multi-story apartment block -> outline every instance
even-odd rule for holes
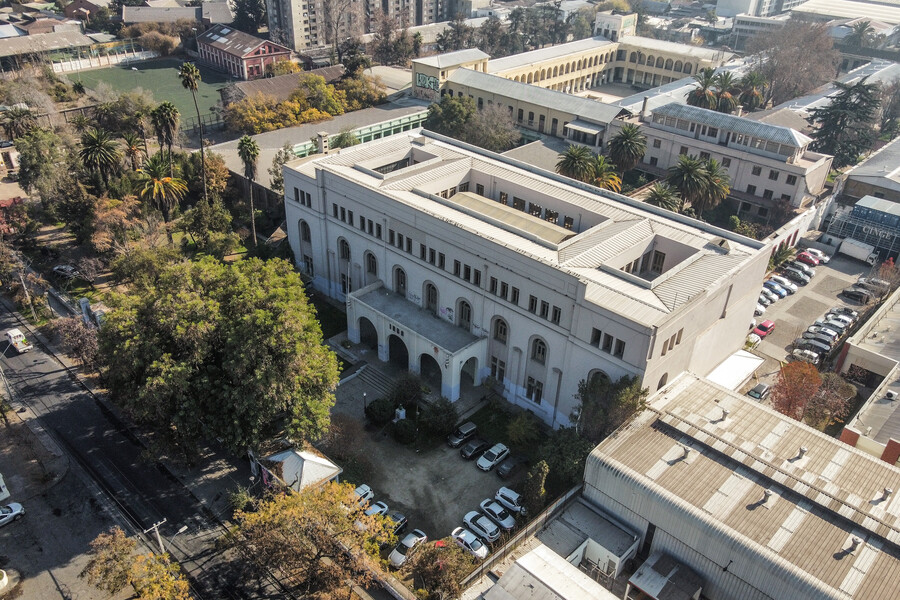
[[[759,16],[748,14],[738,14],[733,18],[731,45],[737,49],[743,49],[748,41],[755,36],[772,32],[783,28],[790,17],[789,13],[775,16]]]
[[[644,168],[664,170],[677,163],[679,155],[691,155],[716,159],[726,168],[731,178],[732,197],[739,201],[739,211],[765,218],[775,201],[789,201],[794,208],[807,206],[823,192],[833,157],[808,150],[811,138],[793,129],[678,103],[670,103],[638,116],[614,120],[607,129],[607,141],[616,135],[626,123],[639,124],[647,138],[647,149],[643,159]]]
[[[267,14],[269,31],[274,40],[287,46],[297,51],[324,46],[326,42],[325,37],[324,10],[322,0],[266,0]]]
[[[298,265],[320,292],[346,303],[349,337],[374,349],[380,358],[419,373],[446,397],[457,400],[461,391],[492,376],[509,401],[529,409],[552,426],[569,425],[579,381],[590,378],[634,375],[653,391],[684,370],[708,373],[724,357],[742,346],[769,255],[765,244],[623,197],[430,133],[413,131],[349,148],[302,163],[288,163],[284,168],[288,237]]]

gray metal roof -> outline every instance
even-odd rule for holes
[[[434,67],[443,68],[490,58],[489,55],[477,48],[472,48],[416,59],[412,62]]]
[[[870,156],[847,173],[847,180],[857,180],[888,189],[900,191],[900,138],[897,138]]]
[[[620,47],[623,45],[632,46],[642,50],[651,51],[675,53],[683,56],[689,56],[703,60],[718,62],[730,59],[734,53],[697,46],[639,36],[622,36],[619,40]]]
[[[222,51],[230,55],[241,58],[263,45],[269,43],[286,53],[290,54],[290,49],[224,25],[219,24],[212,27],[198,37],[196,42],[204,44]]]
[[[90,46],[94,43],[92,39],[78,32],[54,32],[50,33],[37,34],[18,37],[6,38],[0,44],[0,57],[22,55],[50,51],[65,48],[70,48]]]
[[[900,216],[900,204],[892,201],[867,195],[857,201],[856,205],[865,208],[897,216]]]
[[[653,115],[665,115],[730,131],[737,133],[751,136],[780,144],[799,148],[809,144],[812,140],[808,137],[793,129],[697,107],[673,102],[660,107],[653,111]]]
[[[838,81],[852,84],[864,77],[868,77],[867,83],[878,83],[889,82],[900,78],[900,64],[885,59],[875,59],[842,76]],[[826,106],[831,103],[830,96],[838,91],[834,83],[830,82],[812,93],[805,96],[786,101],[774,108],[788,108],[797,112],[808,112],[813,108]]]
[[[577,53],[610,46],[609,50],[615,50],[616,46],[606,38],[598,36],[525,52],[489,61],[488,69],[490,73],[496,74],[534,64]]]
[[[508,228],[513,231],[525,233],[538,238],[554,246],[574,236],[574,232],[517,209],[488,199],[482,196],[469,192],[459,192],[446,200],[465,210],[471,211],[497,222],[501,223],[501,227]],[[436,173],[431,176],[436,177]]]
[[[621,114],[627,112],[622,107],[572,95],[565,93],[511,80],[506,78],[469,69],[458,69],[448,78],[450,82],[478,89],[485,92],[556,109],[605,125]]]

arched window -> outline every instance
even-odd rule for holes
[[[425,286],[425,309],[437,316],[438,304],[438,295],[437,288],[431,283],[427,283]]]
[[[681,60],[675,62],[674,69],[677,72],[682,72],[683,65]]]
[[[558,68],[556,65],[553,69],[552,73],[552,77],[557,77],[558,75]]]
[[[664,63],[664,59],[662,57],[658,57],[656,60],[655,68],[662,68]]]
[[[635,52],[631,52],[629,58],[629,62],[634,63],[638,62],[637,61],[637,55]]]
[[[590,373],[589,372],[588,381],[591,386],[603,384],[608,384],[612,382],[609,377],[603,370],[595,370]]]
[[[665,386],[667,382],[668,375],[666,372],[660,379],[658,384],[657,389],[658,390]]]
[[[600,56],[599,55],[595,55],[593,61],[593,66],[597,66],[598,65],[600,60]]]
[[[366,271],[367,273],[372,275],[377,276],[377,260],[375,256],[371,252],[367,252],[365,257]]]
[[[349,243],[344,239],[339,239],[339,257],[341,260],[348,261],[351,259],[351,253]]]
[[[299,224],[300,238],[302,242],[311,242],[311,233],[309,225],[304,221],[300,219]]]
[[[654,59],[653,55],[648,55],[647,58],[646,64],[651,67],[654,66]]]
[[[546,80],[546,72],[545,70],[541,70],[540,76],[540,80],[543,81],[545,78]]]
[[[532,342],[531,359],[542,364],[546,363],[547,351],[547,347],[545,342],[541,338],[537,338]]]
[[[407,279],[405,271],[400,267],[394,267],[394,291],[399,295],[406,297],[407,285]]]
[[[684,68],[684,74],[690,75],[692,71],[692,65],[689,63],[685,63]]]
[[[581,70],[582,68],[582,61],[579,59],[576,64],[576,70]]]
[[[673,60],[671,59],[667,59],[665,62],[665,67],[663,67],[667,70],[672,70],[673,66]]]
[[[457,322],[458,326],[468,331],[471,329],[472,317],[472,307],[467,301],[461,300],[458,305],[457,316],[458,321]]]
[[[505,320],[498,318],[494,320],[493,335],[493,339],[503,344],[507,344],[508,332],[508,326]]]
[[[527,83],[530,84],[533,82],[532,74],[529,73],[527,77]]]

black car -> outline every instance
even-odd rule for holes
[[[461,457],[467,460],[475,459],[488,449],[491,445],[486,441],[478,438],[474,438],[469,441],[461,448],[460,453]]]
[[[770,386],[763,383],[759,383],[754,388],[747,392],[747,395],[752,398],[762,401],[768,397],[770,393]]]
[[[398,535],[403,532],[406,528],[408,524],[408,520],[406,516],[401,513],[397,511],[391,511],[387,516],[387,518],[393,521],[393,531],[394,535]]]
[[[806,285],[810,282],[810,278],[806,275],[798,270],[791,268],[785,268],[781,270],[785,277],[795,283],[802,285]]]
[[[517,456],[513,456],[508,458],[499,465],[496,470],[497,475],[502,479],[507,479],[515,475],[525,467],[526,463],[526,459],[523,457]]]

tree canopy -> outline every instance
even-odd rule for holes
[[[306,298],[300,277],[287,261],[250,259],[226,265],[208,257],[195,262],[158,264],[156,277],[134,280],[130,293],[113,295],[100,336],[100,359],[105,377],[116,400],[139,421],[165,425],[166,440],[189,455],[200,437],[215,437],[235,453],[257,445],[267,427],[280,417],[286,417],[289,436],[296,440],[317,438],[327,429],[338,376],[336,356],[323,345],[320,326]]]
[[[877,136],[875,126],[879,116],[879,109],[881,105],[880,90],[877,83],[867,83],[867,76],[853,83],[834,82],[838,92],[831,97],[831,101],[827,106],[813,108],[810,112],[810,120],[818,127],[813,133],[812,150],[834,155],[834,167],[843,167],[857,162],[862,154],[871,149]]]
[[[500,104],[490,105],[478,110],[472,98],[443,96],[440,103],[431,104],[428,108],[428,116],[424,124],[425,128],[495,152],[501,152],[511,149],[521,139],[521,135],[516,128],[511,116]]]

